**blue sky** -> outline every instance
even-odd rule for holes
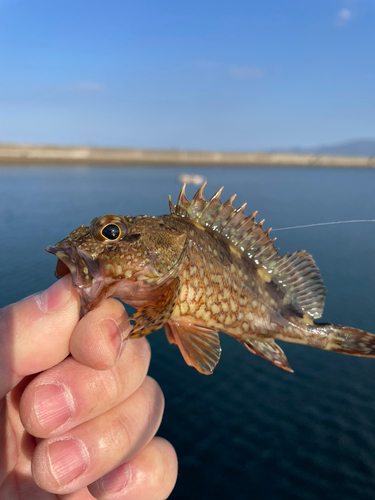
[[[256,150],[325,144],[351,139],[375,137],[375,0],[192,0],[185,2],[166,0],[141,0],[129,2],[122,0],[66,0],[59,2],[48,0],[0,0],[0,142],[23,142],[193,149]]]

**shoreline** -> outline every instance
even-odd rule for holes
[[[83,146],[65,146],[18,144],[0,144],[0,165],[18,166],[27,165],[83,165],[99,166],[104,164],[113,165],[153,165],[178,166],[183,165],[196,166],[279,166],[302,167],[342,167],[375,168],[375,157],[357,156],[338,156],[307,154],[248,152],[229,152],[147,149],[87,147]]]

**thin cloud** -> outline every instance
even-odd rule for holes
[[[71,92],[92,93],[96,93],[104,91],[105,87],[101,84],[96,82],[80,82],[73,85],[63,87],[66,92]]]
[[[253,80],[260,79],[264,77],[264,72],[262,69],[254,67],[249,67],[231,66],[228,71],[230,76],[237,79],[249,79]]]
[[[340,26],[344,26],[345,25],[352,19],[353,15],[352,11],[351,10],[347,8],[343,8],[337,13],[336,20],[336,25]]]

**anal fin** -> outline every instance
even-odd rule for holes
[[[286,357],[283,351],[273,340],[267,341],[262,341],[253,339],[249,339],[242,342],[241,343],[251,352],[269,361],[278,367],[290,372],[293,372],[289,365]]]
[[[214,330],[202,327],[194,324],[186,323],[180,323],[169,319],[166,330],[168,341],[177,344],[185,361],[188,365],[196,368],[200,373],[208,375],[212,373],[220,358],[221,352],[220,342],[218,333]]]
[[[149,334],[163,327],[170,317],[175,306],[177,300],[180,282],[179,278],[175,278],[158,296],[149,303],[141,307],[131,316],[130,320],[135,321],[132,329],[129,335],[129,338],[138,338]]]

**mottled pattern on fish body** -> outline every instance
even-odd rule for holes
[[[282,293],[266,281],[268,276],[263,269],[259,268],[233,245],[219,234],[208,228],[202,228],[192,223],[188,220],[178,220],[174,218],[169,222],[175,228],[188,234],[192,243],[187,252],[184,265],[181,274],[181,286],[177,305],[173,312],[173,318],[181,318],[208,327],[223,331],[233,336],[244,340],[250,336],[258,339],[273,338],[273,333],[280,328],[275,322],[277,316],[276,312],[284,308]]]
[[[74,282],[80,293],[83,314],[99,304],[105,297],[114,296],[136,307],[137,311],[131,319],[135,321],[129,338],[137,338],[151,333],[164,325],[169,342],[177,344],[186,362],[205,374],[211,374],[219,359],[221,351],[218,330],[231,335],[244,345],[247,349],[286,370],[292,371],[281,348],[275,343],[275,339],[298,343],[348,354],[373,357],[375,353],[374,335],[353,328],[314,322],[322,315],[326,291],[318,269],[311,255],[303,251],[280,256],[262,222],[255,223],[255,213],[246,217],[244,211],[245,205],[236,210],[233,206],[234,196],[223,204],[220,200],[221,189],[207,202],[203,195],[204,184],[191,201],[187,200],[183,187],[176,206],[170,201],[171,214],[158,217],[139,216],[135,217],[110,215],[95,219],[89,228],[83,225],[55,246],[47,249],[58,257],[57,274],[62,276],[69,268]]]

